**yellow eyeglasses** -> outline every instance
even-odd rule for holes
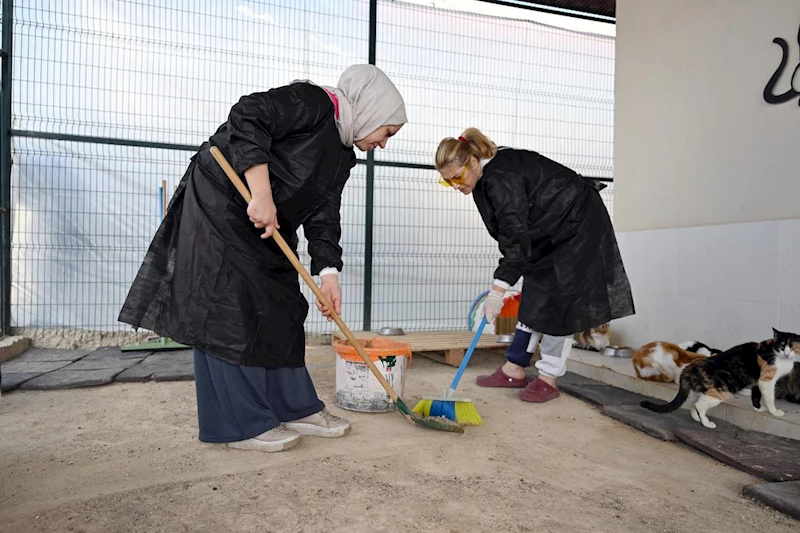
[[[461,172],[458,177],[452,178],[446,178],[443,176],[439,175],[438,183],[442,186],[452,188],[453,184],[462,185],[464,182],[464,178],[468,167],[468,163],[463,167]]]

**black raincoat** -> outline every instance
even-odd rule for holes
[[[302,226],[309,243],[312,275],[326,267],[342,268],[340,205],[343,188],[356,161],[354,150],[342,145],[334,119],[334,107],[325,90],[310,83],[297,83],[244,97],[231,109],[228,120],[195,154],[170,203],[166,217],[154,237],[120,313],[119,320],[200,349],[211,356],[239,365],[271,368],[304,366],[305,349],[304,323],[309,304],[300,291],[298,274],[273,240],[259,238],[263,231],[255,228],[249,220],[246,203],[208,151],[212,144],[220,149],[240,177],[253,165],[267,163],[282,236],[296,252],[298,242],[297,229]]]
[[[599,194],[601,187],[568,168],[532,151],[503,148],[485,165],[482,176],[473,192],[474,201],[491,236],[498,241],[502,257],[494,277],[513,285],[524,276],[519,313],[519,321],[538,332],[554,336],[567,336],[634,313],[634,304],[629,283],[618,248],[611,220]]]

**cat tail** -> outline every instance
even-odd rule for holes
[[[681,386],[676,396],[671,402],[662,404],[655,404],[647,400],[640,402],[640,406],[658,413],[666,413],[674,411],[680,408],[685,403],[689,396],[689,389],[684,387],[682,383]]]

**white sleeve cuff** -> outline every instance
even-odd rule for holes
[[[498,279],[494,279],[493,282],[493,286],[498,286],[502,288],[508,292],[511,288],[510,284],[504,281]]]
[[[339,272],[336,268],[332,267],[327,267],[323,269],[322,269],[319,274],[320,277],[327,275],[333,274],[338,276]]]

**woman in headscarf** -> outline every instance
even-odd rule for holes
[[[498,149],[495,143],[477,129],[469,128],[459,137],[442,139],[435,156],[435,165],[445,184],[466,195],[471,194],[489,233],[498,243],[502,256],[495,272],[491,290],[484,304],[484,313],[489,323],[498,316],[503,306],[504,293],[522,277],[524,281],[519,310],[519,320],[513,340],[506,352],[506,363],[492,374],[478,377],[477,384],[484,387],[520,388],[520,400],[542,404],[559,396],[556,379],[564,375],[574,334],[635,313],[632,294],[617,244],[611,220],[599,194],[599,186],[568,168],[533,151],[509,148]],[[542,358],[536,362],[539,377],[528,384],[525,371],[538,344]]]
[[[231,109],[228,119],[194,156],[171,201],[165,219],[155,235],[121,311],[119,320],[193,347],[200,440],[248,450],[279,451],[295,446],[302,435],[339,438],[350,430],[350,422],[329,413],[318,396],[305,366],[305,321],[309,305],[301,292],[297,273],[270,235],[278,230],[296,253],[299,227],[303,227],[311,260],[311,275],[320,275],[320,288],[340,313],[341,293],[338,276],[342,268],[340,205],[343,189],[356,160],[353,145],[364,151],[382,147],[407,121],[403,98],[389,78],[373,65],[354,65],[344,71],[336,87],[321,87],[305,80],[243,97]],[[239,175],[243,175],[253,199],[247,205],[208,150],[216,145]],[[330,311],[317,302],[317,307],[330,321]]]

